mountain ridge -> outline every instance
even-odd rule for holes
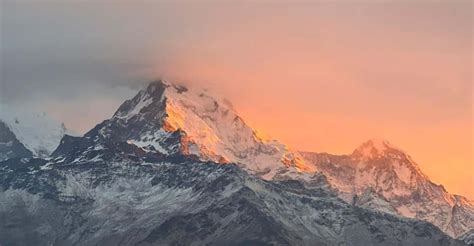
[[[88,159],[80,161],[59,159],[11,159],[0,163],[0,202],[0,217],[5,219],[0,225],[0,242],[10,245],[67,245],[71,244],[90,245],[312,245],[465,245],[460,241],[454,240],[433,225],[422,221],[398,218],[384,213],[376,212],[350,205],[324,189],[324,180],[310,188],[306,188],[303,182],[296,180],[267,181],[249,173],[234,164],[221,165],[211,162],[202,162],[184,155],[168,156],[144,151],[132,144],[114,142],[106,143],[104,148],[96,148],[98,143],[84,137],[65,137],[57,152],[64,153],[77,150],[71,142],[82,143],[84,149],[90,150]]]
[[[466,198],[450,194],[440,185],[435,184],[422,171],[408,154],[388,141],[381,139],[370,139],[360,145],[349,155],[320,155],[315,162],[311,153],[293,151],[277,140],[259,139],[255,130],[246,124],[231,105],[227,107],[223,100],[214,98],[208,91],[183,86],[164,81],[155,81],[142,90],[133,98],[123,103],[114,114],[112,118],[101,123],[84,135],[88,139],[111,139],[132,144],[147,153],[165,155],[175,155],[182,154],[204,161],[211,161],[222,164],[234,163],[253,174],[268,180],[282,180],[295,179],[310,184],[314,178],[318,179],[317,171],[327,176],[329,185],[342,199],[351,204],[404,217],[421,219],[434,224],[453,237],[457,237],[474,227],[474,203]]]
[[[170,134],[179,130],[181,141],[179,148],[174,150],[190,155],[194,155],[206,161],[208,160],[220,163],[237,163],[253,173],[259,173],[263,178],[270,179],[277,173],[289,167],[297,171],[314,172],[314,167],[305,164],[301,158],[293,151],[276,140],[265,138],[255,130],[246,124],[242,118],[235,112],[232,106],[228,101],[221,99],[216,99],[205,90],[192,90],[187,87],[175,85],[164,81],[155,81],[145,89],[140,91],[135,97],[123,103],[110,119],[100,124],[101,129],[92,130],[84,135],[102,134],[106,137],[118,138],[148,149],[152,147],[159,152],[171,146],[165,147],[161,146]],[[113,127],[115,131],[125,125],[130,126],[137,131],[117,134],[110,132],[109,127]]]
[[[156,185],[165,186],[164,192],[178,200],[183,187],[193,187],[193,196],[199,196],[202,187],[207,187],[200,202],[204,202],[215,195],[226,197],[232,192],[234,200],[242,200],[243,205],[222,199],[216,206],[205,207],[203,211],[178,211],[173,221],[154,220],[150,225],[154,230],[135,238],[122,239],[145,245],[152,243],[172,243],[185,235],[181,229],[191,218],[194,224],[191,230],[195,234],[190,243],[202,236],[208,240],[215,239],[209,228],[224,230],[227,237],[218,240],[234,240],[233,232],[242,230],[247,231],[241,224],[250,219],[252,228],[270,226],[274,222],[280,226],[264,233],[269,237],[257,242],[255,237],[242,238],[254,242],[284,244],[293,241],[303,244],[316,240],[322,244],[347,243],[355,239],[355,245],[392,245],[398,242],[426,245],[456,245],[457,241],[452,241],[420,220],[431,222],[450,236],[458,237],[473,227],[473,202],[459,196],[450,195],[443,188],[431,182],[409,155],[384,140],[369,140],[348,155],[333,155],[294,151],[278,141],[261,135],[245,123],[228,101],[213,98],[208,92],[156,80],[120,106],[111,118],[103,121],[81,137],[65,135],[49,158],[14,158],[0,163],[0,174],[3,178],[0,200],[14,197],[27,204],[37,198],[41,206],[48,204],[64,212],[61,203],[71,203],[80,211],[97,211],[86,204],[100,205],[101,210],[108,211],[101,203],[109,200],[107,192],[112,185],[115,199],[127,198],[135,207],[106,203],[126,213],[137,214],[141,221],[146,219],[139,210],[158,193],[147,193],[147,189]],[[75,223],[67,225],[85,234],[79,236],[95,242],[115,242],[109,230],[117,230],[116,225],[107,225],[104,233],[90,233],[74,224],[83,219],[93,227],[95,218],[69,215]],[[206,173],[214,181],[221,173],[222,168],[240,169],[221,185],[232,190],[210,187],[199,175]],[[245,211],[232,218],[239,218],[235,228],[209,217],[205,214],[228,214],[230,210],[240,208]],[[51,224],[52,232],[62,236],[56,240],[77,240],[76,235],[63,235],[56,224]],[[134,190],[140,190],[142,200],[132,195]],[[29,218],[41,221],[38,214],[28,214]],[[248,214],[253,214],[263,220],[254,222]],[[132,220],[131,231],[141,228]],[[232,189],[235,185],[242,188],[237,194]],[[357,230],[351,225],[358,225],[366,229]],[[0,238],[11,238],[0,231]],[[251,180],[251,187],[241,180]],[[13,207],[8,207],[3,213],[8,214]],[[31,197],[31,194],[41,194],[40,198]],[[172,209],[152,203],[159,208]],[[303,207],[306,213],[298,213]],[[11,219],[10,224],[19,223]],[[280,198],[288,193],[288,197]]]
[[[374,143],[373,140],[368,140],[355,149],[352,154],[342,155],[333,155],[325,153],[300,152],[304,159],[316,165],[318,169],[327,176],[329,181],[343,199],[356,205],[406,217],[421,219],[434,224],[453,237],[458,237],[474,227],[474,202],[463,196],[448,193],[444,186],[433,183],[427,175],[423,173],[416,162],[407,154],[399,148],[383,142]],[[380,143],[384,143],[381,149]]]

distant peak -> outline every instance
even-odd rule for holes
[[[9,105],[0,104],[0,121],[4,123],[15,136],[15,138],[36,156],[41,157],[46,157],[55,150],[66,131],[68,131],[63,123],[57,121],[53,118],[49,117],[45,112],[36,112],[28,108]]]
[[[380,150],[384,150],[390,148],[394,148],[394,147],[388,140],[380,138],[372,138],[363,143],[363,145],[369,145],[375,148]]]
[[[373,138],[368,140],[367,140],[354,150],[353,155],[356,155],[368,157],[374,157],[378,155],[382,154],[388,151],[392,151],[395,150],[400,152],[404,152],[402,151],[387,140],[378,138]]]

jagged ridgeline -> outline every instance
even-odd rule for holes
[[[32,155],[11,129],[0,141],[24,146],[24,155],[6,156],[0,164],[0,244],[5,245],[466,245],[453,237],[472,228],[472,204],[467,199],[453,196],[431,182],[405,153],[387,143],[374,141],[363,145],[351,155],[343,156],[298,152],[270,137],[266,137],[246,124],[229,102],[204,90],[184,87],[157,80],[122,104],[112,117],[102,122],[81,137],[64,136],[55,151],[48,157]],[[421,216],[430,213],[439,213],[441,225],[429,220],[432,216]],[[439,199],[446,195],[445,200],[436,200],[433,210],[429,210],[428,199]]]

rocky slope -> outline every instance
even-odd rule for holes
[[[370,140],[360,146],[350,155],[343,155],[339,156],[322,153],[301,153],[306,161],[314,164],[320,171],[326,175],[331,186],[336,189],[340,197],[355,205],[406,217],[424,220],[434,224],[453,237],[458,237],[474,227],[474,202],[470,201],[464,197],[450,194],[440,185],[434,184],[421,170],[408,154],[386,141],[380,140]]]

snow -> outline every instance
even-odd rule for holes
[[[371,140],[362,144],[350,155],[339,156],[313,153],[303,153],[306,162],[311,162],[326,176],[329,184],[339,192],[338,196],[348,202],[352,202],[356,197],[360,206],[386,212],[391,211],[400,216],[427,221],[437,226],[450,236],[457,237],[461,233],[474,226],[474,203],[469,201],[465,202],[461,199],[457,199],[455,195],[449,194],[442,186],[434,184],[421,170],[408,154],[384,140]],[[372,193],[365,193],[370,189]]]
[[[66,134],[71,134],[71,132],[67,130],[63,124],[52,119],[45,113],[35,113],[23,108],[4,105],[0,103],[0,120],[3,121],[16,136],[18,140],[36,156],[39,157],[45,157],[50,155],[58,146],[62,137]]]
[[[166,154],[168,154],[168,151],[165,149],[157,142],[144,141],[128,140],[127,142],[128,144],[132,144],[145,150],[147,150],[143,148],[146,147],[151,146],[153,147],[158,151],[161,153]]]
[[[413,171],[404,163],[395,162],[394,165],[395,166],[394,170],[397,176],[400,180],[406,184],[410,184],[412,179]]]
[[[316,180],[316,170],[321,171],[326,175],[331,186],[339,191],[339,196],[350,203],[355,195],[359,196],[360,206],[412,218],[422,219],[437,225],[451,235],[457,235],[460,229],[455,229],[451,222],[461,217],[466,217],[466,222],[455,226],[465,231],[472,223],[469,216],[455,216],[453,207],[458,206],[474,212],[473,202],[452,195],[430,182],[409,156],[385,140],[373,139],[365,143],[358,148],[342,162],[334,162],[327,157],[321,167],[273,138],[251,127],[241,119],[236,111],[227,100],[212,95],[209,91],[192,88],[184,91],[168,83],[168,87],[161,96],[160,103],[166,98],[166,109],[158,115],[165,115],[163,126],[141,131],[139,135],[127,139],[127,143],[136,145],[146,151],[151,151],[151,147],[164,154],[172,154],[170,150],[179,145],[185,145],[186,154],[199,156],[202,160],[209,160],[222,163],[234,163],[266,180],[282,177],[310,182]],[[156,204],[166,205],[163,210],[165,214],[188,202],[192,202],[199,195],[190,189],[151,186],[148,177],[135,181],[119,180],[111,184],[90,189],[85,177],[68,177],[66,184],[61,190],[66,199],[71,196],[91,197],[95,199],[94,216],[108,214],[109,207],[122,208],[130,207],[154,210]],[[6,123],[23,143],[37,155],[49,153],[55,149],[66,130],[60,124],[49,119],[46,114],[33,114],[1,107],[0,118]],[[126,123],[130,119],[144,119],[140,116],[144,108],[157,101],[142,90],[135,106],[115,116]],[[308,224],[321,218],[309,205],[297,201],[297,211],[302,211],[300,216],[293,216],[283,222],[289,225],[296,221],[301,220]],[[248,187],[267,200],[280,201],[285,194],[269,192],[261,182],[246,182]],[[92,146],[71,163],[92,162],[102,162],[103,155],[84,155],[92,150],[99,151],[105,147],[99,144]],[[185,139],[177,144],[165,145],[165,141],[178,129],[184,132]],[[238,186],[227,185],[221,194],[222,198],[228,198],[239,190]],[[53,169],[53,164],[65,161],[63,157],[47,163],[40,167],[42,171]],[[421,192],[421,198],[413,199],[414,191]],[[155,167],[157,163],[139,163],[143,165]],[[324,168],[331,169],[328,173]],[[266,206],[274,206],[270,203]],[[336,238],[336,234],[330,236]]]
[[[410,208],[406,205],[402,205],[397,208],[398,213],[406,217],[413,218],[416,216],[416,213],[411,210],[411,208]]]
[[[128,142],[142,148],[152,146],[161,153],[168,154],[170,147],[165,147],[161,144],[173,131],[181,130],[184,134],[180,147],[181,151],[185,154],[198,156],[202,161],[212,161],[220,163],[235,163],[254,173],[264,174],[264,178],[271,179],[281,168],[294,167],[299,172],[314,172],[314,167],[306,164],[298,154],[285,145],[263,133],[249,126],[238,114],[230,102],[224,98],[214,95],[208,90],[200,88],[179,86],[168,82],[162,82],[166,89],[160,96],[159,102],[166,101],[162,125],[161,129],[153,129],[146,132],[142,132],[137,136],[133,136]],[[138,103],[126,112],[122,112],[117,117],[121,119],[139,119],[143,108],[158,101],[155,94],[153,86],[139,92],[136,98]]]
[[[165,120],[172,129],[180,129],[184,131],[194,145],[192,149],[193,153],[198,153],[205,160],[222,161],[240,164],[251,171],[258,172],[270,171],[264,178],[271,179],[277,170],[284,166],[283,161],[287,160],[292,166],[296,166],[300,172],[314,172],[314,168],[306,165],[302,159],[285,145],[265,134],[249,126],[238,114],[230,103],[224,98],[214,95],[210,91],[191,87],[185,92],[180,91],[174,86],[170,86],[165,90],[166,104],[166,109],[168,116]],[[200,148],[198,152],[195,147]]]
[[[141,97],[139,102],[130,112],[126,112],[126,114],[124,115],[117,115],[116,117],[123,119],[129,119],[133,116],[138,114],[142,109],[148,106],[153,102],[153,98],[151,98],[148,94],[141,92]]]

